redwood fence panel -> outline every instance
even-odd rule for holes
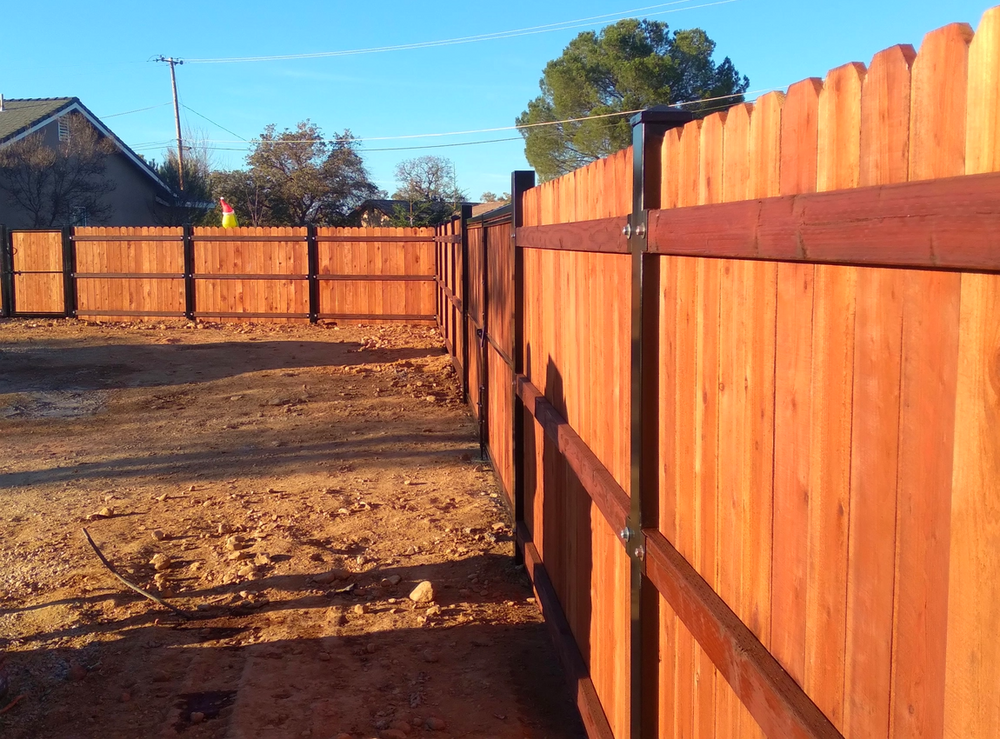
[[[13,310],[25,315],[63,315],[66,309],[65,299],[63,233],[57,230],[42,231],[10,231],[7,247],[11,268],[11,279],[7,281],[13,304]]]
[[[0,287],[4,315],[47,315],[78,316],[97,320],[182,318],[230,321],[249,320],[304,321],[320,320],[434,322],[435,230],[424,228],[237,228],[92,227],[49,231],[13,231],[5,234],[0,265]]]
[[[466,337],[484,328],[481,379],[485,400],[469,402],[487,417],[488,451],[515,510],[518,544],[592,737],[991,737],[1000,735],[1000,708],[992,687],[1000,682],[1000,465],[998,458],[1000,323],[1000,7],[985,13],[977,31],[958,23],[928,34],[919,51],[900,45],[876,54],[870,66],[854,63],[696,121],[670,109],[637,115],[633,148],[536,187],[513,186],[513,251],[481,224],[468,224]]]

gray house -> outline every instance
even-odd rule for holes
[[[110,142],[110,146],[105,145],[111,153],[104,160],[104,179],[113,185],[100,194],[100,216],[96,218],[84,208],[77,207],[59,218],[52,226],[79,225],[146,226],[160,222],[165,209],[170,209],[175,204],[175,195],[148,164],[125,144],[74,96],[70,98],[17,99],[0,99],[0,150],[38,133],[46,146],[54,150],[71,135],[70,122],[86,121],[96,131],[98,139]],[[10,228],[29,228],[33,226],[33,214],[11,197],[9,193],[0,190],[0,223]]]

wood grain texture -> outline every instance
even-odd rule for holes
[[[911,69],[916,53],[911,45],[897,45],[876,54],[867,72],[862,89],[859,182],[860,187],[905,182],[909,179]]]
[[[969,44],[974,36],[969,24],[955,23],[933,31],[926,35],[912,68],[909,180],[920,180],[954,176],[965,174],[966,130]]]
[[[771,197],[779,195],[780,189],[781,147],[781,125],[782,109],[785,98],[784,93],[772,92],[764,95],[757,100],[751,117],[750,138],[750,177],[747,196],[753,198]]]
[[[517,229],[517,243],[519,247],[624,254],[629,253],[628,241],[623,232],[628,219],[621,217],[581,221],[576,223],[521,227]]]
[[[819,100],[823,84],[819,78],[808,78],[789,87],[782,110],[779,191],[781,195],[815,192],[817,183]],[[759,198],[768,196],[761,193],[755,193]]]
[[[647,575],[688,632],[721,673],[740,696],[743,702],[769,737],[840,737],[839,733],[739,619],[658,531],[649,529],[647,533]]]
[[[824,191],[854,188],[860,184],[860,145],[862,88],[866,74],[865,65],[855,62],[831,70],[828,74],[819,97],[818,118],[819,123],[817,176],[817,191]]]
[[[629,510],[629,501],[627,493],[614,479],[610,472],[597,458],[539,390],[526,378],[520,375],[517,379],[517,394],[523,400],[526,410],[532,415],[576,475],[613,531],[620,531],[626,526]]]
[[[854,350],[853,418],[851,428],[850,525],[849,535],[844,733],[847,737],[876,737],[888,735],[895,554],[899,402],[902,319],[902,291],[906,273],[898,270],[862,269],[857,274]]]
[[[815,266],[807,264],[778,264],[777,288],[774,447],[774,477],[771,628],[769,645],[774,656],[797,682],[803,684],[805,679],[806,606],[810,489],[810,453],[813,430],[811,424],[812,395],[813,305]]]
[[[649,250],[661,254],[763,259],[850,264],[992,270],[1000,269],[1000,215],[993,206],[1000,188],[1000,175],[994,173],[875,187],[658,211],[649,215]]]
[[[64,314],[65,310],[63,284],[62,235],[60,231],[12,231],[15,311],[23,314],[44,313]]]
[[[723,194],[721,202],[732,202],[746,199],[749,179],[750,155],[750,121],[753,105],[746,103],[741,103],[729,109],[724,125],[724,141]]]
[[[676,128],[666,131],[661,144],[660,170],[662,174],[660,192],[660,207],[664,209],[677,207],[679,202],[680,180],[679,174],[680,158],[681,128]]]
[[[1000,73],[1000,6],[989,9],[984,14],[969,49],[966,137],[966,150],[965,173],[972,174],[1000,171]]]
[[[856,268],[817,264],[814,271],[813,300],[812,368],[808,500],[808,558],[805,599],[805,667],[803,688],[839,730],[843,730],[843,708],[845,669],[846,613],[848,569],[848,526],[850,509],[851,441]]]
[[[725,137],[724,126],[727,116],[727,112],[719,112],[706,117],[702,122],[701,133],[699,175],[699,193],[698,200],[699,204],[723,202],[723,198],[725,163],[725,154],[724,149]]]
[[[701,138],[702,120],[695,120],[684,125],[680,130],[680,139],[676,172],[677,186],[677,207],[698,205],[700,192]]]
[[[899,432],[896,576],[894,616],[892,695],[890,737],[940,737],[943,733],[951,501],[961,277],[958,273],[910,271],[903,289],[902,353]]]
[[[1000,703],[991,698],[1000,682],[1000,600],[996,596],[996,583],[1000,582],[1000,500],[996,495],[1000,468],[1000,283],[997,275],[962,275],[960,328],[951,519],[952,530],[949,579],[946,694],[944,735],[950,737],[984,737],[1000,735]]]

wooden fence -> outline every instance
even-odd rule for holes
[[[1000,283],[1000,7],[985,13],[977,32],[959,23],[928,34],[919,52],[902,45],[878,53],[868,67],[855,63],[696,122],[676,110],[648,111],[635,118],[633,148],[535,188],[515,173],[512,212],[470,224],[438,282],[452,315],[437,318],[467,379],[485,445],[515,511],[519,547],[570,676],[592,737],[1000,737]]]
[[[67,315],[101,320],[183,318],[189,319],[315,321],[321,319],[397,321],[433,321],[435,317],[435,230],[424,228],[149,228],[78,228],[59,231],[11,231],[4,240],[0,279],[4,315]]]

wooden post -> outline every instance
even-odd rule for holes
[[[196,289],[195,276],[194,241],[193,226],[186,224],[183,228],[183,255],[185,282],[185,315],[189,321],[194,321],[196,313]]]
[[[319,261],[316,225],[307,225],[307,261],[308,283],[308,310],[310,323],[317,323],[320,311],[319,274]]]
[[[648,253],[648,210],[660,208],[659,196],[661,180],[665,173],[660,171],[659,154],[665,132],[692,120],[692,113],[658,105],[633,116],[633,211],[625,230],[632,256],[631,375],[631,507],[627,526],[620,534],[631,560],[631,715],[630,734],[633,739],[654,739],[657,735],[659,606],[657,592],[645,576],[645,543],[642,530],[645,525],[655,525],[657,520],[658,478],[656,463],[658,444],[658,317],[659,257]]]
[[[511,193],[511,236],[510,247],[513,251],[513,303],[512,307],[513,373],[515,379],[524,373],[524,274],[523,252],[518,248],[516,238],[517,229],[523,225],[522,194],[535,185],[535,173],[531,171],[516,171],[512,174]],[[513,393],[512,424],[513,500],[515,527],[524,521],[525,475],[524,420],[524,405],[517,393]],[[515,544],[515,557],[518,562],[522,561],[522,554]]]
[[[62,245],[64,312],[66,317],[75,317],[77,313],[76,258],[72,227],[63,227],[62,232]]]
[[[11,234],[5,226],[0,225],[0,290],[2,290],[2,302],[0,302],[0,315],[11,318],[14,314],[14,299],[13,258]]]

